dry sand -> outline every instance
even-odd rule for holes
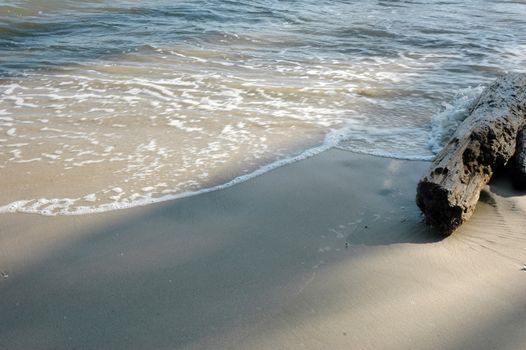
[[[156,205],[103,214],[67,217],[46,217],[24,214],[0,215],[0,349],[526,349],[526,271],[520,270],[526,262],[526,198],[512,191],[504,178],[487,188],[471,221],[445,240],[423,224],[414,200],[416,182],[429,163],[384,159],[335,150],[280,169],[228,189]]]

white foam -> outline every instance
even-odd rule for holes
[[[44,157],[45,157],[52,160],[56,160],[60,158],[60,156],[55,154],[42,153],[41,155]]]
[[[10,84],[5,86],[5,88],[7,88],[4,92],[5,95],[9,95],[13,93],[16,89],[22,89],[22,87],[18,84]]]
[[[42,161],[42,158],[38,157],[36,158],[27,159],[17,160],[16,163],[25,164],[23,163],[37,162]]]
[[[112,191],[118,194],[122,193],[123,191],[123,189],[119,187],[115,187],[111,189]]]
[[[482,85],[477,87],[464,89],[458,92],[451,103],[444,103],[444,110],[433,118],[430,132],[428,145],[430,149],[434,154],[438,153],[453,134],[459,125],[467,116],[469,108],[477,97],[480,95],[483,90]]]
[[[356,153],[378,156],[388,158],[408,160],[420,160],[427,161],[432,159],[433,155],[430,151],[422,147],[426,143],[428,131],[422,128],[412,127],[384,127],[363,125],[358,122],[353,122],[349,127],[348,137],[337,145],[338,149],[349,151]]]
[[[304,151],[296,155],[290,157],[277,160],[269,164],[262,166],[251,173],[239,176],[223,184],[195,191],[189,191],[181,193],[169,194],[159,197],[154,198],[136,193],[131,196],[135,200],[125,201],[119,201],[124,191],[121,187],[113,187],[111,191],[119,195],[113,196],[114,202],[91,207],[87,206],[74,206],[76,202],[83,200],[86,201],[86,197],[90,198],[91,194],[80,198],[56,198],[48,199],[42,198],[38,200],[19,200],[0,207],[0,213],[12,213],[16,212],[27,213],[33,213],[47,216],[68,215],[79,215],[99,213],[152,204],[201,194],[228,188],[259,176],[285,165],[309,158],[334,147],[348,135],[348,128],[329,131],[322,144],[318,146]],[[145,147],[155,147],[155,141],[153,141]],[[27,203],[34,203],[28,206]]]
[[[200,132],[204,130],[203,128],[195,127],[191,127],[185,126],[186,122],[185,121],[177,120],[170,120],[167,124],[167,125],[172,126],[184,131],[191,132]]]
[[[95,202],[96,200],[96,196],[93,192],[92,194],[89,194],[83,197],[84,200],[90,202]]]
[[[444,146],[459,125],[466,117],[470,106],[483,90],[482,86],[460,90],[451,103],[444,103],[444,110],[432,118],[431,129],[411,127],[379,127],[364,125],[358,122],[351,122],[350,131],[347,139],[340,143],[337,148],[357,153],[404,160],[410,160],[431,161]],[[427,144],[427,149],[421,146]],[[385,140],[388,140],[388,148]]]
[[[105,161],[105,159],[99,159],[95,160],[86,160],[78,162],[75,162],[71,165],[79,167],[90,164],[96,164],[101,163]]]

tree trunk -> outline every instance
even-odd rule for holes
[[[517,134],[526,125],[526,74],[513,73],[502,76],[485,89],[469,110],[469,115],[458,128],[452,138],[431,164],[429,171],[420,181],[417,188],[416,202],[426,217],[426,222],[438,228],[442,233],[449,235],[458,227],[471,217],[479,197],[481,189],[488,183],[495,169],[504,166],[515,153]]]

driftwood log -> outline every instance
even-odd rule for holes
[[[462,122],[449,142],[433,161],[428,172],[420,181],[417,188],[416,202],[424,214],[427,223],[433,225],[444,234],[449,235],[472,215],[479,198],[481,189],[487,184],[496,169],[505,166],[515,153],[518,134],[526,124],[526,74],[512,73],[502,76],[486,88],[470,108],[468,117]]]
[[[514,186],[522,190],[526,189],[526,129],[522,129],[519,133],[517,139],[516,145],[516,149],[512,173],[512,177]]]

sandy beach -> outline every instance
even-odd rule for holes
[[[278,0],[248,1],[10,0],[0,4],[0,350],[145,350],[301,350],[526,350],[526,192],[512,189],[510,174],[493,174],[506,164],[515,164],[516,184],[526,172],[526,1],[386,1]],[[456,230],[450,237],[438,233]]]
[[[100,214],[50,217],[20,213],[0,215],[0,349],[439,349],[520,349],[526,347],[526,271],[520,270],[526,262],[526,198],[509,187],[507,179],[496,179],[483,193],[473,219],[445,240],[424,224],[414,201],[416,183],[430,163],[373,157],[337,150],[332,150],[223,190],[149,206]]]

